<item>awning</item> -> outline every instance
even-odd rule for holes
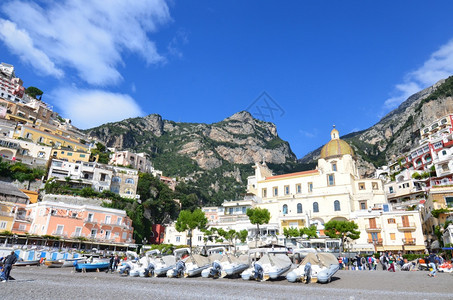
[[[385,251],[384,247],[380,246],[377,246],[376,249],[376,251],[383,252],[381,251]]]
[[[425,246],[417,245],[419,246],[415,245],[407,245],[409,246],[404,246],[404,250],[419,251],[423,251],[425,250]]]
[[[402,246],[396,245],[389,246],[387,245],[383,247],[386,249],[384,250],[389,251],[397,251],[402,250]]]

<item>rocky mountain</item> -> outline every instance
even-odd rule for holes
[[[241,111],[220,122],[211,124],[195,123],[182,123],[162,119],[160,115],[154,114],[143,117],[129,119],[114,123],[110,123],[85,131],[89,136],[102,142],[108,147],[137,152],[143,152],[148,153],[156,169],[163,170],[166,176],[174,176],[190,178],[199,186],[204,189],[204,200],[209,202],[220,203],[224,200],[234,198],[245,192],[246,178],[253,173],[252,164],[263,160],[273,166],[282,166],[295,164],[296,158],[287,142],[279,138],[275,124],[253,118],[249,112]]]
[[[405,153],[419,144],[420,136],[420,129],[426,126],[445,115],[453,113],[453,75],[447,79],[441,80],[432,86],[425,89],[411,96],[396,109],[385,116],[375,125],[365,130],[349,134],[341,137],[353,147],[360,162],[362,175],[371,175],[374,171],[375,167],[379,167]],[[321,147],[303,157],[299,162],[304,163],[310,162],[318,159]]]

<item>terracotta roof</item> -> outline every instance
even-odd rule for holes
[[[276,179],[286,178],[291,177],[302,176],[306,175],[317,174],[318,172],[318,170],[310,170],[308,171],[304,171],[300,172],[290,173],[279,175],[267,177],[266,176],[265,180]]]

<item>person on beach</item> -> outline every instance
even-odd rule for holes
[[[6,280],[5,269],[3,265],[0,265],[0,281],[5,282]]]
[[[111,255],[109,262],[109,267],[106,272],[107,274],[110,271],[112,274],[114,270],[114,260],[115,260],[113,255]]]
[[[116,271],[120,262],[120,259],[118,255],[116,255],[114,261],[114,271]]]
[[[10,274],[12,267],[13,264],[16,263],[17,259],[17,257],[14,252],[13,250],[11,253],[11,254],[6,257],[4,262],[5,266],[5,279],[1,282],[5,282],[9,280]]]
[[[438,261],[437,257],[432,253],[431,253],[428,258],[429,266],[433,270],[427,275],[431,277],[436,277],[437,267],[436,269],[436,264]]]

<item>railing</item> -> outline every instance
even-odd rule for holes
[[[415,230],[416,228],[415,223],[398,223],[397,226],[398,229],[401,230]]]
[[[382,230],[380,226],[379,225],[369,226],[371,225],[366,225],[365,227],[366,231],[371,231],[369,232],[376,231],[380,231]]]
[[[9,217],[13,217],[14,215],[14,213],[2,211],[0,211],[0,216]]]
[[[83,233],[79,233],[73,232],[75,233],[72,233],[70,237],[74,238],[81,237],[85,237],[86,239],[87,235]]]
[[[382,245],[383,243],[383,239],[368,239],[368,241],[367,239],[368,243],[378,245]]]
[[[84,218],[84,223],[98,223],[97,220],[98,219],[90,218],[86,218],[85,220]]]
[[[68,237],[68,233],[66,232],[57,231],[53,231],[52,234],[53,236]]]
[[[402,239],[404,245],[415,245],[416,239],[414,238],[409,238],[407,239],[405,238]]]

